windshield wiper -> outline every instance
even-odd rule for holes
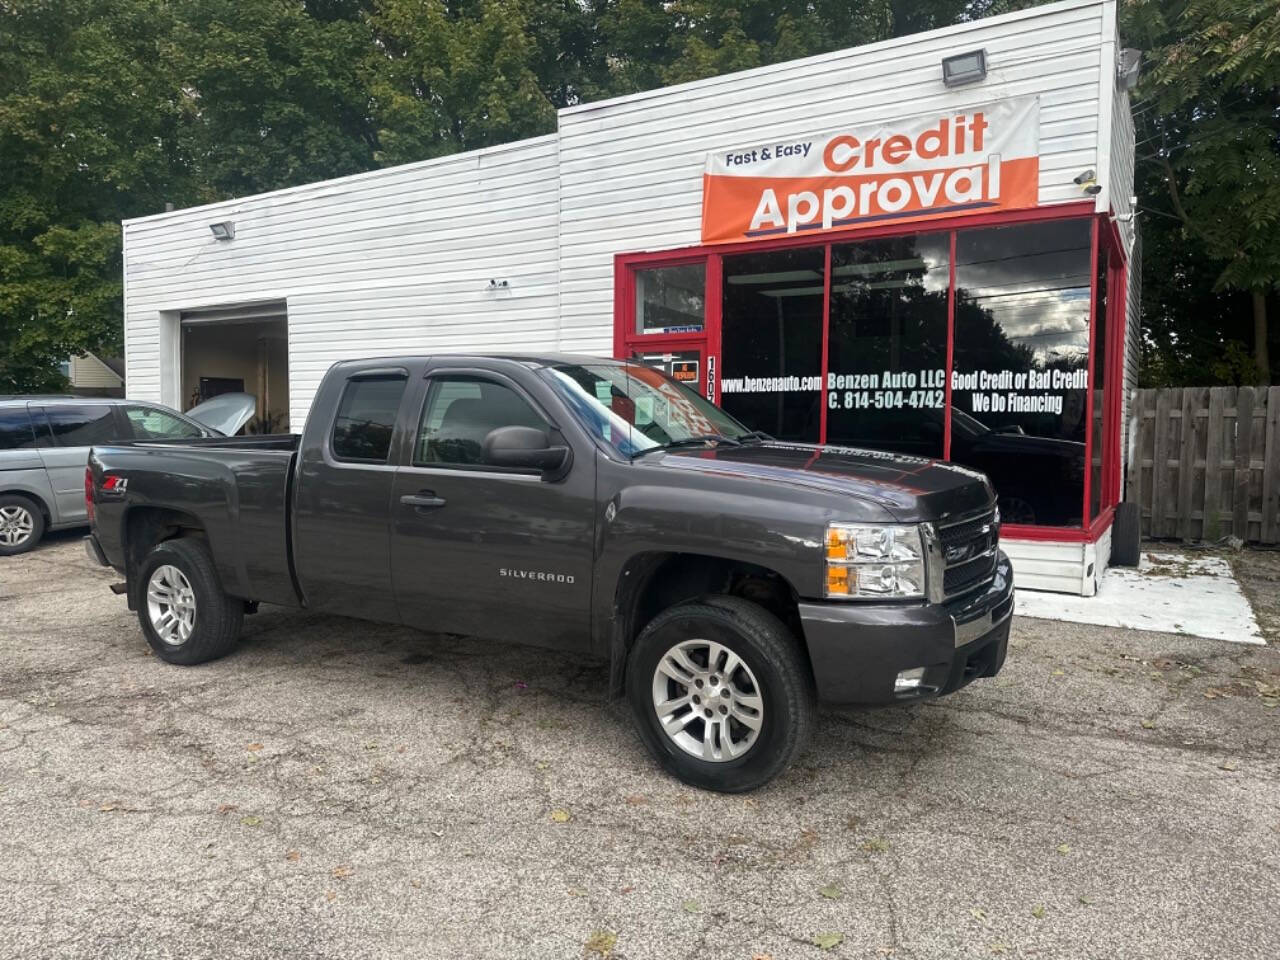
[[[772,441],[775,439],[772,435],[760,430],[752,430],[738,435],[736,439],[740,444],[747,441],[760,442]]]
[[[729,446],[741,446],[741,440],[726,435],[718,434],[701,434],[675,440],[640,451],[632,455],[632,459],[660,450],[667,450],[680,447],[695,446],[710,444],[723,444]]]

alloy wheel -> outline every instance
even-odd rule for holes
[[[15,547],[26,543],[32,536],[35,525],[34,517],[27,508],[16,505],[0,506],[0,544],[9,547]]]
[[[764,719],[764,702],[759,683],[745,661],[725,645],[708,639],[689,639],[673,645],[660,659],[654,673],[652,687],[653,706],[662,731],[684,752],[705,761],[724,762],[743,756],[757,741]]]
[[[179,646],[189,639],[194,628],[196,612],[196,602],[193,589],[183,572],[176,566],[165,564],[156,568],[148,581],[147,590],[148,615],[152,627],[163,642],[172,646]]]

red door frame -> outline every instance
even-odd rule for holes
[[[1116,222],[1107,216],[1095,214],[1092,200],[1027,210],[949,217],[878,227],[830,231],[819,238],[811,234],[615,255],[614,355],[622,359],[635,350],[670,352],[700,348],[705,370],[719,378],[722,341],[722,261],[723,255],[801,247],[824,247],[824,294],[822,356],[822,382],[826,384],[829,362],[831,254],[832,244],[925,232],[950,232],[945,404],[950,410],[954,346],[956,230],[1092,216],[1089,387],[1086,393],[1086,439],[1083,502],[1085,522],[1078,528],[1006,525],[1005,534],[1008,538],[1064,542],[1095,542],[1110,523],[1120,489],[1120,428],[1127,266]],[[706,264],[705,328],[701,333],[645,334],[636,332],[635,273],[636,269],[695,264]],[[1102,244],[1108,253],[1104,387],[1102,495],[1098,517],[1090,517],[1092,470],[1095,317],[1097,302],[1097,259]],[[718,400],[718,383],[702,375],[702,392],[714,401]],[[951,417],[944,418],[944,458],[950,457]],[[820,443],[826,443],[827,404],[820,403]]]

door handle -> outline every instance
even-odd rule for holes
[[[439,508],[446,504],[446,500],[435,495],[433,491],[421,491],[420,493],[403,495],[400,499],[401,504],[413,507],[418,510]]]

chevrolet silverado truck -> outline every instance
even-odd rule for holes
[[[880,705],[932,698],[999,672],[1005,657],[1013,600],[1012,567],[998,547],[999,518],[992,486],[982,474],[952,464],[861,449],[779,442],[749,429],[665,373],[631,362],[566,355],[416,357],[340,362],[326,372],[301,435],[144,441],[94,447],[85,477],[92,532],[85,542],[89,555],[125,577],[113,589],[125,596],[155,654],[174,664],[195,664],[228,654],[238,641],[244,615],[267,603],[407,625],[422,630],[538,645],[609,661],[611,694],[627,696],[641,739],[665,769],[691,785],[721,791],[749,791],[779,774],[802,751],[818,703]]]

